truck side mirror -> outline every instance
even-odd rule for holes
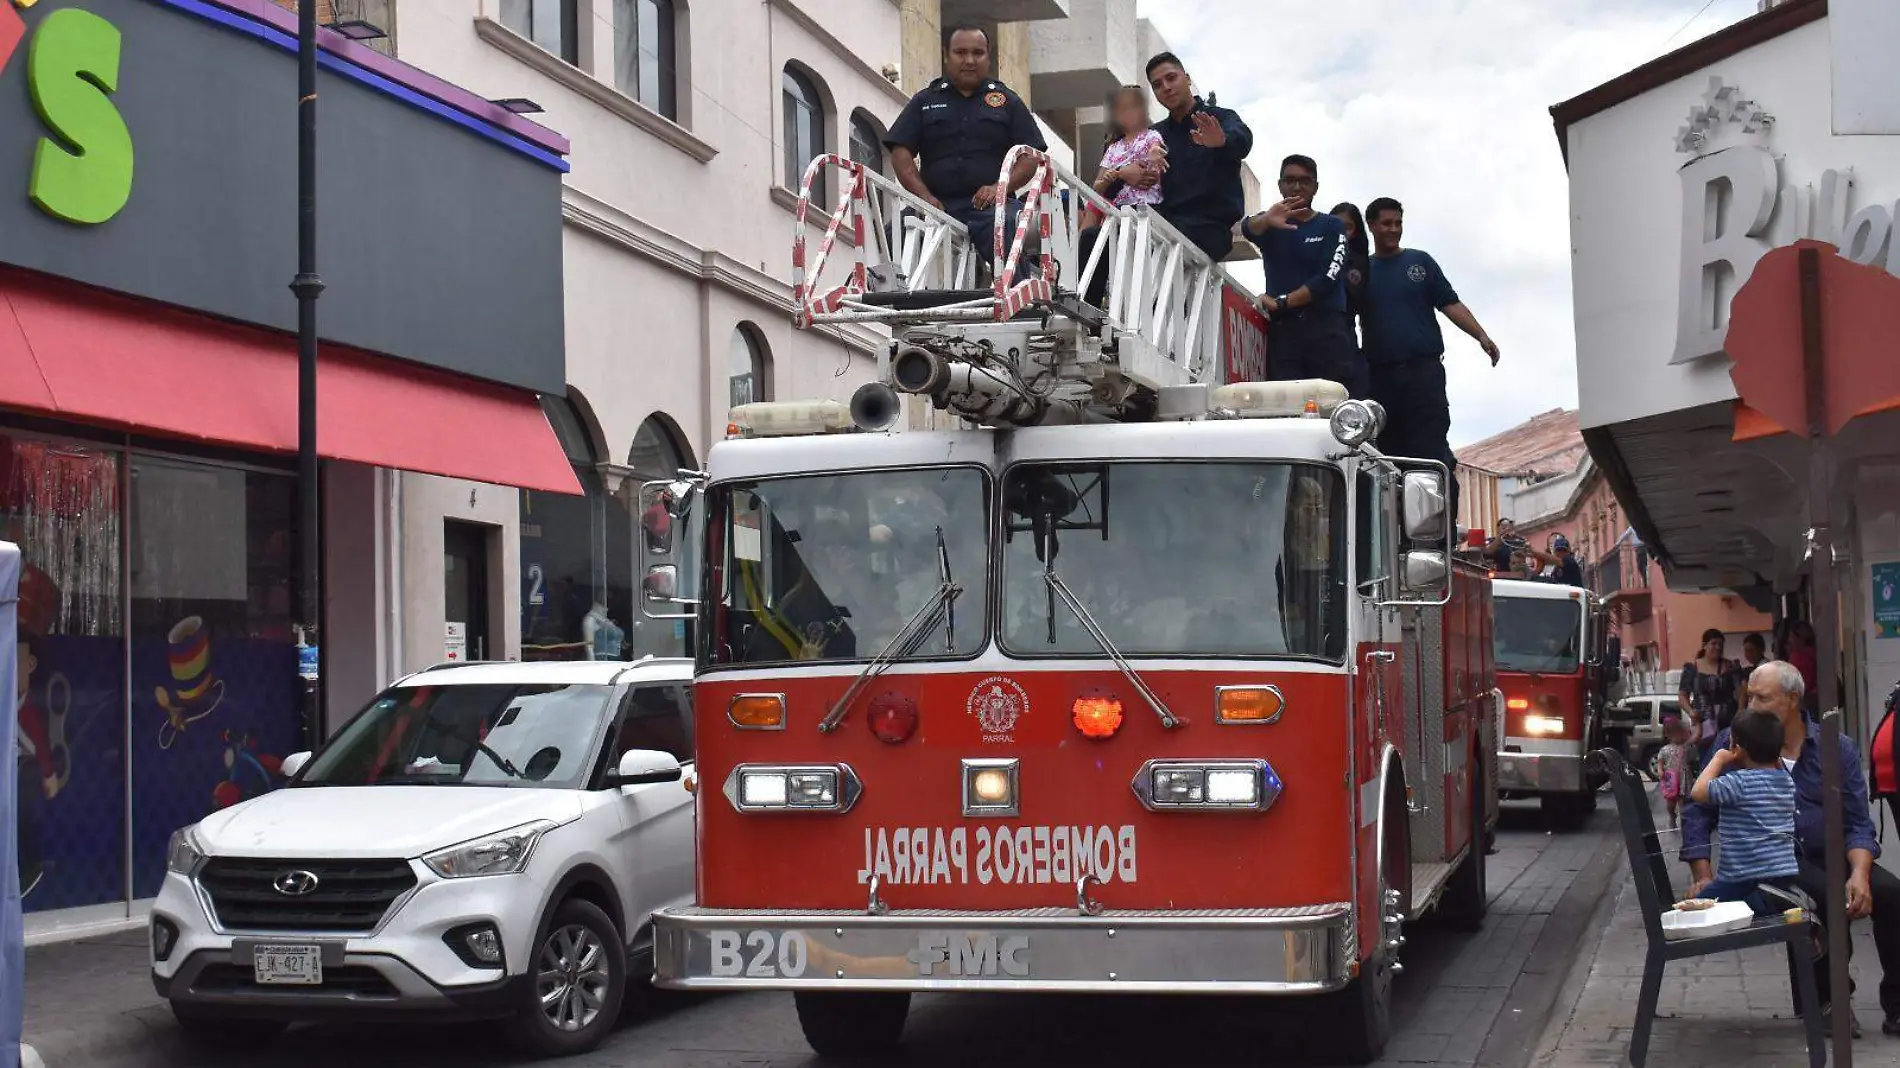
[[[1431,543],[1442,542],[1447,539],[1448,508],[1444,476],[1439,471],[1413,470],[1404,474],[1401,494],[1401,509],[1403,526],[1406,537],[1410,540]]]
[[[1450,566],[1445,554],[1435,550],[1412,550],[1402,554],[1400,564],[1401,594],[1409,600],[1435,601],[1449,594]]]
[[[686,585],[695,572],[693,558],[699,526],[700,485],[696,480],[683,478],[648,482],[642,486],[638,499],[641,532],[638,541],[642,579],[640,603],[642,616],[651,619],[683,619],[693,617],[698,602]]]

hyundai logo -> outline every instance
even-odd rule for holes
[[[293,870],[282,873],[272,883],[274,889],[279,893],[290,896],[304,896],[316,890],[319,884],[318,876],[311,872],[303,870]]]

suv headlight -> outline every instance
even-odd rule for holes
[[[514,874],[524,870],[539,839],[558,825],[550,821],[538,821],[440,850],[424,856],[422,861],[439,876],[450,879],[483,876]]]
[[[187,876],[193,876],[205,862],[206,856],[197,841],[194,825],[182,828],[174,832],[170,839],[167,852],[167,870]]]

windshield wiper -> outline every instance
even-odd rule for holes
[[[505,773],[513,778],[521,778],[521,771],[506,758],[481,741],[474,742],[474,747],[479,753],[488,757]]]
[[[1052,601],[1059,597],[1090,636],[1110,658],[1132,686],[1157,715],[1165,729],[1172,729],[1180,725],[1180,721],[1148,686],[1055,570],[1053,564],[1056,546],[1056,525],[1052,520],[1043,531],[1044,580]],[[1053,604],[1051,607],[1049,627],[1053,641],[1054,629]]]
[[[940,556],[943,575],[939,588],[907,623],[865,667],[819,725],[820,733],[828,733],[836,729],[859,694],[891,665],[914,654],[935,627],[939,618],[953,612],[953,602],[963,591],[962,587],[950,581],[947,575],[947,553]]]

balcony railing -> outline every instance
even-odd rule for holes
[[[1593,569],[1591,587],[1599,596],[1607,599],[1614,596],[1647,593],[1649,589],[1648,553],[1646,548],[1625,542],[1620,544],[1599,560]]]

